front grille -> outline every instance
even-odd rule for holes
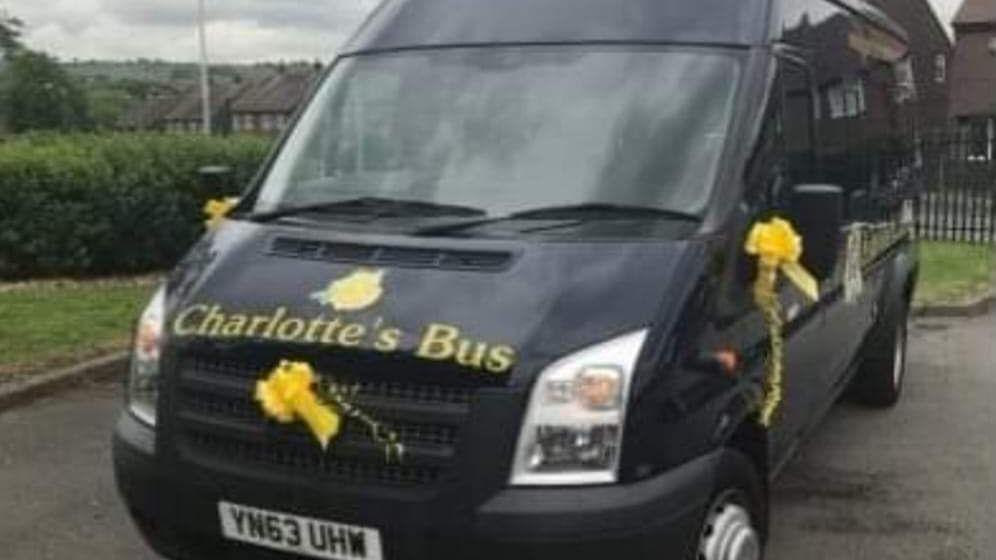
[[[325,377],[356,390],[350,401],[397,433],[404,448],[402,461],[389,460],[383,447],[375,443],[364,425],[357,421],[345,420],[342,431],[328,451],[324,452],[302,424],[280,425],[266,420],[252,397],[256,380],[274,365],[193,354],[180,359],[176,404],[178,450],[189,460],[216,468],[253,469],[370,485],[410,486],[432,484],[452,475],[453,465],[462,427],[470,410],[473,388]]]

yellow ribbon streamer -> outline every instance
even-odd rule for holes
[[[266,379],[257,382],[255,397],[267,416],[281,423],[290,424],[300,419],[306,424],[319,442],[324,451],[339,432],[341,420],[339,414],[331,407],[321,402],[314,391],[318,379],[308,363],[283,361]]]
[[[206,202],[203,208],[204,214],[208,217],[205,221],[205,225],[209,231],[218,227],[225,219],[228,214],[239,202],[239,198],[235,197],[229,197],[220,199],[213,199]]]
[[[770,351],[766,365],[765,393],[760,412],[760,423],[765,427],[770,427],[783,397],[782,387],[784,351],[782,308],[777,292],[777,283],[779,271],[809,299],[814,302],[819,300],[819,286],[817,281],[799,262],[803,252],[802,240],[788,221],[778,218],[755,224],[748,236],[745,249],[748,254],[758,257],[758,273],[753,286],[754,301],[762,312],[769,331]]]

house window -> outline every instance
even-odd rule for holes
[[[275,124],[273,120],[273,115],[269,114],[262,114],[261,117],[261,130],[267,132],[274,130]]]
[[[845,113],[844,91],[842,85],[838,84],[827,89],[827,96],[829,107],[829,115],[831,119],[839,119],[844,117]]]
[[[935,56],[934,65],[934,79],[936,83],[945,83],[947,78],[947,57],[942,53]]]
[[[829,115],[831,119],[839,119],[849,117],[856,117],[865,113],[867,109],[864,83],[862,79],[835,84],[825,89],[829,107]]]
[[[855,82],[851,84],[851,94],[854,99],[854,103],[856,111],[855,115],[865,114],[867,110],[865,94],[865,85],[863,79],[859,79]]]
[[[895,92],[895,96],[896,102],[901,104],[912,100],[916,98],[916,86],[912,58],[908,58],[896,64],[894,68],[897,85]]]
[[[967,158],[971,161],[989,161],[992,157],[992,148],[993,126],[991,119],[978,119],[971,121],[967,127]]]

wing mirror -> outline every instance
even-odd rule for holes
[[[803,250],[802,263],[819,281],[828,279],[834,274],[841,247],[841,231],[844,224],[844,193],[841,187],[830,185],[798,185],[792,191],[790,215],[793,223],[803,239]]]
[[[232,187],[232,182],[234,178],[234,172],[231,167],[218,165],[202,167],[198,169],[198,174],[200,185],[206,194],[210,196],[221,196],[233,192]]]

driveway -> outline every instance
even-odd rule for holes
[[[851,559],[954,560],[992,558],[996,545],[996,353],[996,315],[979,319],[916,321],[911,330],[909,377],[903,401],[893,410],[875,411],[844,403],[838,406],[773,488],[772,531],[768,560],[832,560]],[[6,560],[97,558],[104,560],[154,560],[136,534],[116,494],[110,466],[109,436],[120,397],[117,383],[85,387],[0,415],[0,556]]]
[[[912,323],[907,384],[901,402],[891,411],[870,410],[848,403],[839,404],[774,486],[772,529],[769,560],[812,559],[856,559],[951,560],[996,558],[996,388],[996,316],[967,320],[922,320]]]

